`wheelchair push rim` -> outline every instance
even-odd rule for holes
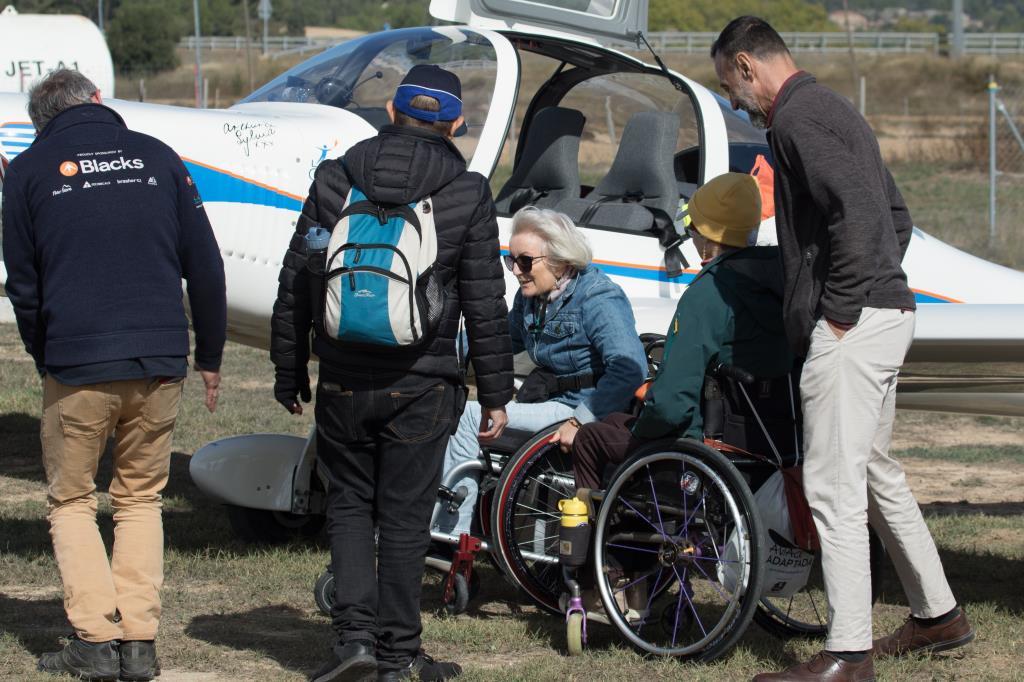
[[[593,546],[598,586],[608,619],[632,645],[646,653],[707,661],[725,653],[742,635],[753,616],[761,589],[764,549],[761,524],[751,492],[739,471],[720,453],[694,441],[682,440],[642,450],[616,472],[601,503]],[[629,590],[644,582],[646,603],[628,604]],[[626,578],[628,563],[635,572]]]
[[[562,590],[561,570],[558,561],[558,528],[561,516],[557,506],[559,499],[574,496],[576,491],[570,457],[549,441],[558,428],[560,422],[541,431],[509,459],[494,492],[492,503],[492,553],[511,582],[525,592],[538,605],[552,613],[560,613],[558,598]]]

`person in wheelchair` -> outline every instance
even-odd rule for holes
[[[795,363],[787,342],[782,317],[782,271],[777,247],[746,246],[760,222],[761,198],[756,180],[747,174],[727,173],[714,178],[698,189],[689,203],[690,224],[687,229],[702,260],[702,268],[682,296],[666,336],[662,362],[645,395],[638,415],[618,412],[582,426],[571,448],[576,488],[600,490],[606,466],[623,462],[629,454],[645,442],[671,436],[704,440],[703,394],[707,370],[721,364],[739,366],[766,379],[786,377]],[[584,596],[593,609],[597,601],[585,589]],[[627,592],[625,596],[632,611],[636,600]],[[600,621],[599,611],[592,615]]]
[[[526,351],[537,368],[524,381],[513,403],[507,404],[508,428],[535,431],[567,419],[555,438],[570,447],[580,427],[628,407],[636,387],[644,381],[647,364],[644,349],[637,335],[631,306],[622,289],[591,263],[592,251],[584,236],[565,214],[530,206],[519,210],[514,216],[508,254],[504,256],[505,264],[521,285],[508,318],[514,353]],[[456,465],[479,456],[479,437],[482,432],[480,404],[469,400],[446,452],[443,479]],[[468,476],[454,483],[452,490],[467,489],[456,513],[441,510],[436,528],[454,535],[470,532],[478,488],[475,476]]]

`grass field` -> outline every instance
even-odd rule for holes
[[[232,344],[225,353],[223,399],[215,416],[202,409],[200,382],[189,380],[175,439],[171,481],[165,495],[166,579],[160,647],[165,682],[209,682],[233,680],[300,680],[315,667],[331,640],[327,620],[317,613],[310,594],[313,582],[329,559],[323,537],[311,543],[264,548],[246,546],[234,538],[221,508],[202,496],[187,477],[188,456],[207,441],[231,434],[258,431],[305,433],[311,420],[289,416],[272,400],[270,364],[264,352]],[[1024,419],[1000,419],[901,413],[897,429],[897,448],[912,450],[906,466],[938,543],[948,577],[979,631],[977,642],[960,652],[923,659],[877,663],[880,680],[1023,680],[1024,594],[1020,588],[1024,551]],[[454,658],[466,666],[466,680],[737,680],[794,662],[818,650],[820,640],[781,642],[752,625],[736,650],[720,662],[704,665],[641,658],[617,641],[612,631],[594,625],[589,653],[575,660],[564,656],[563,623],[525,604],[510,585],[482,561],[483,591],[465,616],[440,617],[438,577],[428,574],[424,603],[424,646],[436,656]],[[38,434],[40,383],[12,325],[0,327],[0,679],[23,680],[47,679],[34,673],[35,658],[69,632],[62,608],[62,593],[49,542]],[[907,613],[907,605],[889,567],[874,624],[879,633],[896,626]],[[105,492],[110,477],[109,463],[100,470],[101,528],[109,543],[111,535],[110,509]]]

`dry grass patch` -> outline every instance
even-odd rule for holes
[[[187,476],[188,455],[207,441],[230,434],[255,431],[307,432],[310,417],[292,418],[274,402],[269,389],[270,366],[265,353],[232,344],[225,355],[225,402],[212,418],[202,410],[200,381],[189,381],[175,441],[171,480],[166,495],[166,577],[160,646],[164,682],[226,682],[230,680],[302,680],[316,665],[331,642],[329,623],[313,606],[311,587],[329,558],[323,541],[274,547],[251,547],[236,540],[221,509],[196,490]],[[1024,475],[1024,453],[1019,438],[1018,422],[900,413],[897,431],[905,448],[929,437],[924,455],[908,461],[914,487],[938,479],[935,499],[966,500],[961,506],[926,504],[925,510],[951,581],[979,629],[978,641],[960,653],[877,665],[880,680],[1019,680],[1018,665],[1024,654],[1024,598],[1018,584],[1024,557],[1024,512],[1006,502],[984,502],[990,477]],[[481,562],[482,590],[467,614],[454,618],[440,616],[440,579],[429,573],[424,586],[424,643],[433,655],[463,662],[467,681],[608,680],[738,680],[806,658],[822,645],[820,640],[782,642],[751,626],[733,653],[711,664],[684,664],[670,660],[646,660],[624,646],[613,630],[594,625],[589,653],[575,660],[564,656],[563,622],[530,606],[485,562]],[[0,679],[39,681],[49,679],[34,672],[35,659],[68,632],[45,517],[45,492],[38,445],[39,383],[29,364],[4,362],[0,364],[0,444]],[[877,633],[895,626],[905,617],[908,608],[890,568],[886,570],[881,601],[875,609]],[[965,448],[959,434],[969,425],[1004,439],[995,459]],[[936,465],[956,467],[956,479],[984,477],[986,485],[953,487],[933,474]],[[0,326],[0,355],[21,350],[12,324]],[[111,541],[110,507],[101,504],[101,532]],[[103,492],[111,473],[105,465],[97,478]]]

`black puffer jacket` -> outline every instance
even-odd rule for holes
[[[377,136],[357,144],[340,159],[325,161],[318,167],[279,277],[279,291],[272,318],[271,358],[277,368],[303,368],[310,358],[309,335],[313,330],[313,350],[328,366],[341,367],[391,369],[455,379],[458,375],[455,341],[460,313],[465,317],[469,343],[468,351],[474,365],[479,402],[486,407],[500,407],[512,399],[513,369],[496,218],[487,179],[477,173],[467,171],[463,157],[448,140],[424,130],[402,126],[385,126]],[[389,204],[409,203],[431,195],[438,243],[437,266],[450,293],[438,334],[428,349],[401,351],[384,348],[379,352],[345,349],[334,341],[319,337],[313,329],[311,295],[303,240],[309,225],[318,224],[330,230],[336,225],[353,182],[373,201]]]

